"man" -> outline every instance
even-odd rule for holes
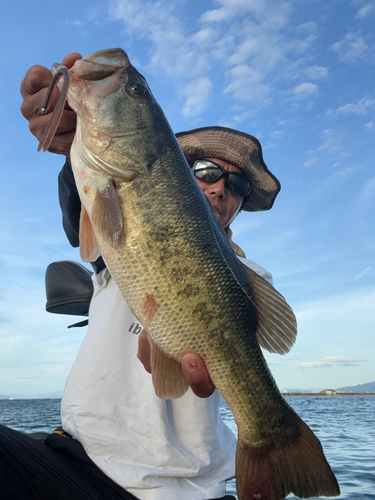
[[[155,395],[150,375],[148,342],[140,324],[131,312],[100,257],[93,265],[95,272],[93,277],[94,293],[90,309],[88,331],[68,378],[62,403],[62,422],[65,433],[77,439],[56,436],[46,441],[51,448],[36,451],[28,441],[33,462],[44,462],[40,476],[53,476],[49,483],[54,496],[58,498],[58,482],[85,498],[133,498],[129,493],[142,500],[194,500],[224,498],[226,480],[234,476],[235,437],[222,422],[219,411],[220,397],[210,380],[202,360],[192,353],[185,354],[182,361],[183,370],[192,390],[177,400],[161,400]],[[200,187],[213,206],[229,241],[231,234],[229,226],[241,209],[250,211],[270,209],[281,186],[263,162],[260,144],[252,136],[221,127],[208,127],[176,135]],[[51,76],[47,69],[39,66],[30,69],[20,87],[23,98],[22,112],[29,121],[32,133],[40,138],[49,119],[38,115]],[[65,230],[72,245],[78,246],[78,224],[80,204],[68,159],[59,177],[59,190]],[[75,114],[67,108],[50,150],[68,156],[75,129]],[[38,479],[39,489],[33,489],[33,481],[20,474],[18,478],[23,488],[22,494],[11,498],[44,498],[45,482]],[[47,454],[50,461],[63,469],[62,456],[68,469],[73,463],[75,471],[64,478],[57,478],[45,462]],[[243,262],[270,281],[270,273],[245,258],[241,249],[231,242],[233,248]],[[70,68],[79,55],[70,53],[63,62]],[[10,474],[15,474],[8,459],[4,463]],[[135,357],[137,351],[146,371]],[[8,441],[19,439],[11,434]],[[26,463],[16,456],[17,463]],[[57,459],[50,454],[58,451]],[[87,491],[84,486],[89,478]]]

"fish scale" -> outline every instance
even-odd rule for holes
[[[273,287],[237,259],[209,204],[197,184],[167,121],[144,79],[130,63],[127,54],[121,49],[108,49],[94,54],[75,63],[62,87],[62,100],[66,92],[69,104],[77,114],[77,130],[71,152],[73,170],[82,205],[80,228],[80,249],[83,260],[93,261],[100,253],[129,307],[148,332],[152,350],[151,364],[155,390],[160,397],[180,397],[188,388],[179,362],[185,353],[193,352],[202,357],[213,382],[231,408],[238,427],[236,474],[239,500],[282,500],[290,493],[306,498],[319,495],[338,496],[338,484],[324,456],[319,440],[283,399],[268,368],[259,344],[274,352],[286,353],[297,335],[295,317],[285,300]],[[48,149],[48,141],[42,141],[40,148]],[[46,137],[54,137],[51,129],[46,131]]]

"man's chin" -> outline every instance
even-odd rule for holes
[[[206,198],[209,204],[216,219],[224,231],[224,227],[222,221],[222,217],[221,215],[209,198],[206,195]]]

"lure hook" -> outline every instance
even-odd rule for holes
[[[63,83],[58,100],[54,109],[52,115],[41,140],[38,147],[38,152],[43,150],[43,152],[47,151],[52,141],[58,127],[64,108],[67,97],[67,93],[69,88],[69,72],[67,68],[61,64],[55,63],[51,69],[53,76],[52,80],[47,90],[47,92],[40,111],[40,115],[47,115],[48,107],[52,93],[60,78],[63,77]]]

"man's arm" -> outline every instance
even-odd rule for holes
[[[69,240],[73,247],[79,247],[79,223],[81,204],[75,182],[69,158],[71,146],[74,138],[76,126],[76,115],[66,103],[57,131],[49,149],[50,152],[63,155],[67,158],[58,180],[59,188],[59,200],[63,218],[63,226]],[[48,124],[59,95],[59,90],[55,88],[51,97],[48,114],[41,116],[41,109],[49,85],[53,77],[49,69],[36,64],[28,70],[22,83],[20,90],[23,100],[21,107],[21,112],[28,121],[31,133],[40,141]],[[71,53],[64,58],[62,62],[67,68],[71,68],[77,60],[83,57],[78,53]]]
[[[62,219],[63,227],[70,244],[74,247],[79,247],[79,231],[81,207],[81,202],[74,178],[70,158],[67,158],[58,178],[59,201],[62,214]],[[103,259],[100,255],[96,261],[91,263],[97,273],[98,273],[106,267]]]
[[[70,243],[74,247],[79,247],[79,224],[81,208],[81,203],[72,170],[70,159],[66,157],[66,161],[58,177],[59,202],[62,213],[62,217],[63,227]]]

